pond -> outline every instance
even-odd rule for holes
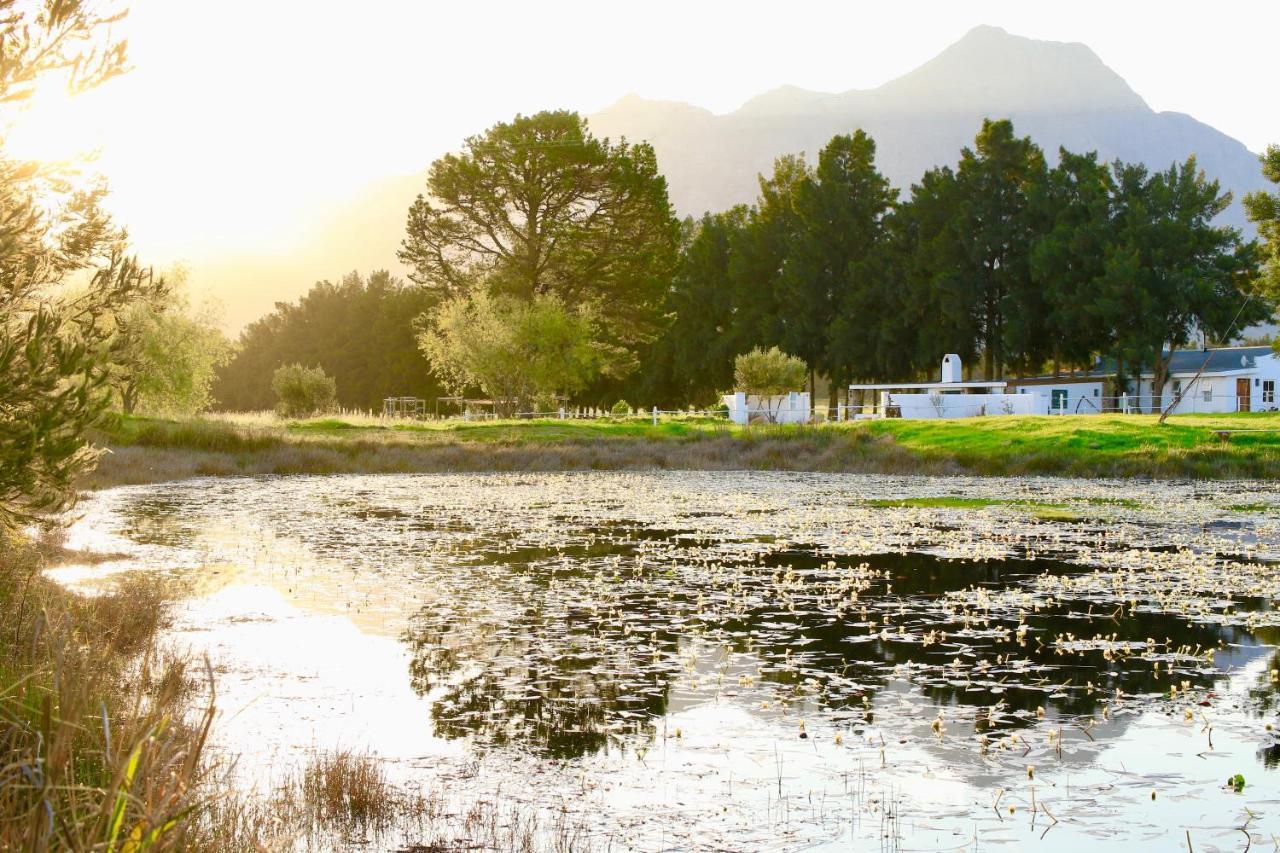
[[[91,585],[116,572],[142,570],[172,574],[188,590],[173,627],[174,640],[212,658],[218,675],[217,747],[241,755],[241,771],[261,780],[316,747],[370,750],[403,778],[581,818],[602,848],[650,850],[708,849],[1103,850],[1271,847],[1280,831],[1276,690],[1280,683],[1280,485],[1269,483],[1164,483],[717,472],[352,476],[202,480],[109,490],[88,497],[69,532],[67,545],[117,556],[54,570],[65,583]]]

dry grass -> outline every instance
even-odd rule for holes
[[[213,801],[195,820],[189,837],[191,848],[203,851],[242,850],[288,850],[323,851],[375,847],[411,853],[457,853],[480,850],[514,853],[584,853],[594,848],[584,824],[562,813],[540,817],[537,811],[512,802],[502,803],[475,797],[451,799],[435,788],[430,793],[391,783],[381,762],[371,755],[347,751],[319,752],[312,753],[303,767],[262,793],[238,793]]]
[[[190,713],[194,691],[185,658],[159,652],[154,641],[164,611],[159,590],[133,581],[101,596],[86,598],[69,594],[40,575],[44,559],[38,547],[9,537],[0,542],[0,712],[0,850],[178,850],[185,821],[199,805],[205,765],[201,759],[213,712],[210,704],[203,713]]]

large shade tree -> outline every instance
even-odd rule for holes
[[[1214,223],[1217,216],[1229,206],[1232,197],[1201,172],[1193,156],[1186,161],[1154,174],[1141,164],[1114,163],[1113,169],[1116,188],[1111,222],[1112,236],[1106,252],[1104,273],[1099,285],[1098,306],[1114,336],[1113,353],[1127,364],[1154,374],[1151,407],[1158,410],[1173,350],[1188,345],[1199,332],[1209,339],[1225,339],[1245,325],[1265,318],[1270,307],[1256,290],[1257,245],[1243,242],[1239,230]]]
[[[483,289],[492,295],[526,300],[552,295],[570,307],[589,306],[601,320],[598,327],[607,342],[635,351],[659,333],[662,301],[677,259],[680,228],[669,203],[666,185],[650,145],[596,139],[589,133],[586,121],[574,112],[558,111],[518,117],[467,139],[461,152],[444,156],[430,166],[425,193],[412,204],[399,257],[412,270],[411,278],[441,299]]]

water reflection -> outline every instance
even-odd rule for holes
[[[494,746],[512,746],[560,758],[577,757],[628,740],[651,738],[678,685],[691,701],[728,699],[764,706],[809,702],[836,721],[862,722],[876,693],[892,678],[908,677],[937,706],[969,709],[968,729],[980,735],[1052,718],[1090,716],[1117,697],[1210,687],[1223,671],[1205,652],[1233,647],[1232,662],[1247,660],[1256,640],[1237,627],[1197,622],[1159,611],[1101,612],[1089,601],[1031,599],[1017,612],[978,611],[951,593],[1016,589],[1044,576],[1080,574],[1083,566],[1053,559],[954,560],[923,553],[871,554],[837,560],[815,548],[759,546],[748,560],[710,560],[690,532],[613,526],[562,529],[566,544],[553,549],[520,545],[454,554],[465,582],[454,585],[446,602],[417,612],[405,637],[413,650],[411,677],[416,691],[433,697],[432,714],[437,732]]]
[[[520,767],[565,767],[625,777],[635,803],[660,765],[679,786],[706,779],[692,806],[720,814],[718,779],[754,779],[759,797],[742,803],[743,816],[778,805],[774,758],[795,763],[799,798],[817,789],[848,791],[851,775],[876,764],[888,778],[920,780],[921,768],[946,768],[958,789],[952,815],[967,828],[972,804],[1026,783],[1026,764],[1051,760],[1092,790],[1092,806],[1072,803],[1077,818],[1110,821],[1117,782],[1110,767],[1150,760],[1152,739],[1171,737],[1196,757],[1212,724],[1219,749],[1232,735],[1231,772],[1276,767],[1280,754],[1258,718],[1277,709],[1280,576],[1260,559],[1280,541],[1280,513],[1232,514],[1235,487],[1126,484],[1120,501],[1113,486],[1072,481],[975,481],[771,475],[666,473],[641,475],[463,476],[215,481],[111,492],[90,502],[81,531],[105,531],[134,546],[138,564],[183,569],[204,590],[219,583],[274,588],[289,605],[311,616],[336,616],[407,651],[407,682],[419,698],[396,721],[461,752]],[[871,501],[961,489],[1001,502],[967,509],[876,506]],[[1022,497],[1077,509],[1048,519],[1005,501],[1020,488]],[[914,795],[927,800],[940,783],[932,776]],[[1280,494],[1274,483],[1249,488]]]

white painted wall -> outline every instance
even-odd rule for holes
[[[753,421],[771,421],[777,423],[807,423],[810,418],[810,396],[808,392],[791,392],[786,395],[763,398],[743,392],[737,392],[723,397],[723,401],[728,408],[730,420],[735,423],[745,425]]]
[[[1031,395],[1003,394],[941,394],[881,392],[881,412],[890,406],[898,407],[902,418],[931,419],[1034,414],[1036,399]]]
[[[1037,384],[1019,385],[1017,380],[1010,380],[1008,389],[1011,393],[1035,398],[1034,414],[1099,414],[1103,408],[1104,381],[1064,382],[1060,384]],[[1065,404],[1054,408],[1054,391],[1065,392]]]

